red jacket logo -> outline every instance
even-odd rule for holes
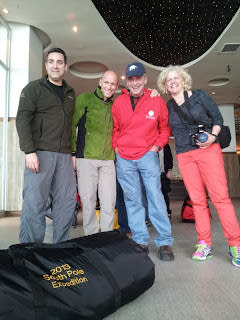
[[[152,110],[150,110],[146,116],[147,119],[150,119],[155,120],[154,111]]]

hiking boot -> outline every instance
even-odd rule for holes
[[[147,245],[139,244],[138,244],[141,249],[146,253],[148,254],[149,252],[148,246]]]
[[[197,249],[196,250],[193,254],[192,257],[193,260],[200,260],[198,261],[206,260],[206,258],[211,258],[212,256],[211,251],[211,247],[207,245],[205,241],[201,240],[196,246]]]
[[[170,261],[174,260],[174,256],[171,246],[166,245],[164,246],[159,247],[158,256],[159,254],[159,259],[163,261]]]
[[[240,267],[240,245],[236,245],[238,246],[230,246],[229,249],[230,247],[230,252],[229,252],[232,257],[232,262],[234,266],[239,267]]]

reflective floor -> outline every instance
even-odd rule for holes
[[[156,279],[154,285],[146,292],[134,301],[124,306],[114,313],[105,319],[112,320],[157,320],[161,319],[166,320],[188,320],[192,319],[197,320],[217,320],[240,319],[240,302],[239,298],[240,278],[240,268],[234,267],[228,254],[228,246],[225,240],[217,214],[210,201],[210,208],[212,216],[212,236],[213,242],[212,249],[213,257],[203,262],[192,261],[191,257],[196,241],[196,236],[194,224],[181,222],[180,215],[182,201],[176,200],[171,200],[172,218],[172,227],[175,240],[173,247],[175,256],[175,261],[171,262],[163,262],[158,259],[156,249],[153,242],[155,231],[152,226],[149,228],[151,239],[149,246],[150,251],[149,255],[155,264]],[[0,218],[0,248],[5,249],[12,244],[18,243],[19,221],[19,216],[8,217]],[[52,233],[51,220],[48,220],[45,241],[51,243]],[[71,230],[71,238],[78,237],[83,235],[83,231],[81,225]],[[239,222],[240,220],[240,200],[233,200]]]

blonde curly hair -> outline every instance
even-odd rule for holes
[[[157,82],[158,87],[161,93],[166,94],[168,94],[169,93],[166,87],[166,80],[169,73],[169,72],[174,71],[176,71],[184,81],[184,89],[187,90],[191,90],[192,84],[192,79],[190,75],[182,66],[176,65],[170,65],[167,67],[159,74]]]

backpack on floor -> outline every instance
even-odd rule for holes
[[[41,320],[100,320],[136,298],[152,286],[155,277],[154,264],[142,248],[130,239],[116,231],[98,233],[56,244],[19,244],[11,246],[6,250],[0,250],[0,320],[24,320],[28,319]]]
[[[195,217],[194,215],[192,201],[191,201],[189,196],[187,195],[184,200],[181,211],[181,216],[182,222],[188,222],[192,223],[195,222]],[[211,217],[210,209],[209,208],[209,204],[207,207],[209,211],[209,216]]]
[[[181,216],[182,222],[195,222],[194,212],[193,211],[192,202],[189,197],[188,195],[184,200],[181,211]]]

